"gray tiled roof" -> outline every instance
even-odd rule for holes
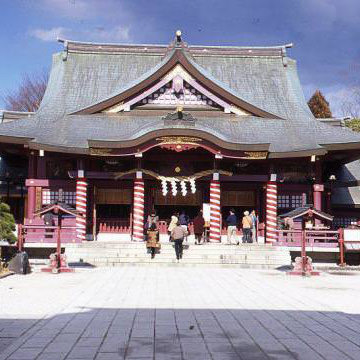
[[[68,114],[120,93],[130,85],[146,77],[146,73],[153,71],[171,56],[171,50],[166,57],[157,53],[117,53],[111,54],[103,53],[69,52],[64,62],[62,53],[55,54],[53,58],[53,64],[48,87],[40,110],[55,115]],[[268,112],[281,117],[288,118],[293,116],[312,117],[304,98],[297,74],[295,60],[288,59],[286,67],[284,65],[282,56],[259,56],[255,55],[237,56],[231,54],[225,55],[202,55],[197,52],[192,56],[190,48],[190,53],[185,53],[189,61],[214,81],[218,83],[240,98]]]
[[[242,99],[268,112],[284,118],[290,118],[294,116],[312,117],[304,97],[297,74],[296,61],[289,59],[286,68],[281,57],[249,57],[209,56],[195,56],[194,61],[208,71],[215,79],[225,84]]]
[[[359,206],[360,204],[360,186],[353,186],[351,187],[345,187],[337,188],[333,189],[331,200],[331,201],[333,205],[342,206]]]
[[[55,54],[48,86],[39,110],[33,117],[7,124],[0,124],[0,136],[29,137],[38,143],[87,150],[88,140],[97,139],[120,141],[134,139],[150,131],[165,128],[161,117],[135,117],[128,113],[113,116],[99,115],[68,115],[78,110],[117,94],[142,79],[162,65],[171,55],[171,51],[164,57],[165,51],[118,51],[113,53],[84,51],[77,51],[76,47],[64,57],[64,53]],[[217,52],[205,55],[199,49],[192,51],[190,46],[189,61],[212,80],[240,98],[283,119],[268,119],[250,116],[234,118],[227,114],[219,113],[218,117],[199,118],[196,124],[197,130],[213,134],[226,142],[240,144],[270,144],[269,151],[275,153],[281,153],[320,149],[322,145],[337,143],[360,142],[360,136],[347,129],[333,127],[315,120],[306,104],[297,74],[295,60],[287,59],[285,66],[281,48],[267,51],[260,49],[259,53],[240,55],[232,52],[221,55]]]
[[[337,174],[337,180],[341,181],[342,182],[347,182],[360,181],[360,160],[356,160],[356,161],[351,162],[342,166]]]
[[[130,113],[122,113],[118,115],[99,114],[95,115],[68,115],[58,118],[54,121],[43,114],[39,114],[31,118],[0,125],[0,135],[5,134],[9,136],[21,136],[34,138],[33,142],[55,146],[63,146],[73,148],[88,149],[88,140],[102,140],[119,142],[136,139],[152,131],[162,130],[173,127],[187,129],[186,125],[169,126],[165,124],[161,116],[135,116]],[[350,131],[343,130],[312,120],[304,127],[300,120],[289,121],[280,119],[266,119],[252,116],[236,117],[220,113],[220,116],[198,117],[192,129],[212,135],[229,143],[238,144],[270,144],[269,151],[273,153],[281,153],[320,149],[319,143],[323,144],[332,143],[355,142],[359,141],[359,136]]]

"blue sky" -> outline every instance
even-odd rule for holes
[[[191,44],[222,45],[276,45],[294,42],[294,48],[287,53],[298,61],[299,75],[307,98],[318,88],[323,92],[330,102],[335,115],[341,115],[340,106],[342,99],[346,97],[351,87],[360,82],[360,0],[143,0],[0,0],[0,18],[1,22],[0,41],[1,46],[0,67],[0,94],[16,88],[24,73],[35,73],[51,67],[51,54],[62,49],[62,45],[56,42],[57,36],[74,40],[105,42],[138,43],[170,43],[176,29],[182,29],[184,40]],[[0,99],[0,109],[4,105]]]

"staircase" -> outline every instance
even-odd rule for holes
[[[204,245],[197,245],[184,242],[184,248],[183,257],[180,261],[181,264],[192,266],[199,265],[231,265],[241,267],[271,269],[291,264],[290,252],[286,249],[269,245],[251,244],[229,245],[211,243]],[[120,266],[126,264],[176,264],[175,253],[172,243],[162,243],[161,250],[156,255],[154,259],[151,259],[151,255],[147,251],[145,243],[131,242],[86,242],[79,244],[66,244],[66,252],[68,263],[80,263],[89,264],[95,266]]]

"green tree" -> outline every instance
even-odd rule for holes
[[[345,126],[350,128],[352,130],[358,132],[360,132],[360,118],[353,118],[355,119],[347,120],[345,122]]]
[[[326,100],[325,98],[320,91],[321,90],[316,90],[315,92],[308,102],[308,105],[313,114],[316,118],[330,118],[333,116],[332,115],[329,104]]]
[[[16,229],[14,216],[11,214],[9,205],[3,202],[0,202],[0,240],[4,240],[9,242],[10,243],[15,243],[17,239],[13,232]]]

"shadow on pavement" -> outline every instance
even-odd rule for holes
[[[194,359],[198,360],[273,359],[355,359],[360,353],[360,316],[336,312],[278,310],[226,309],[159,309],[141,308],[137,309],[109,308],[79,308],[79,312],[61,314],[48,319],[0,319],[0,359],[96,359],[100,360],[133,359]]]

